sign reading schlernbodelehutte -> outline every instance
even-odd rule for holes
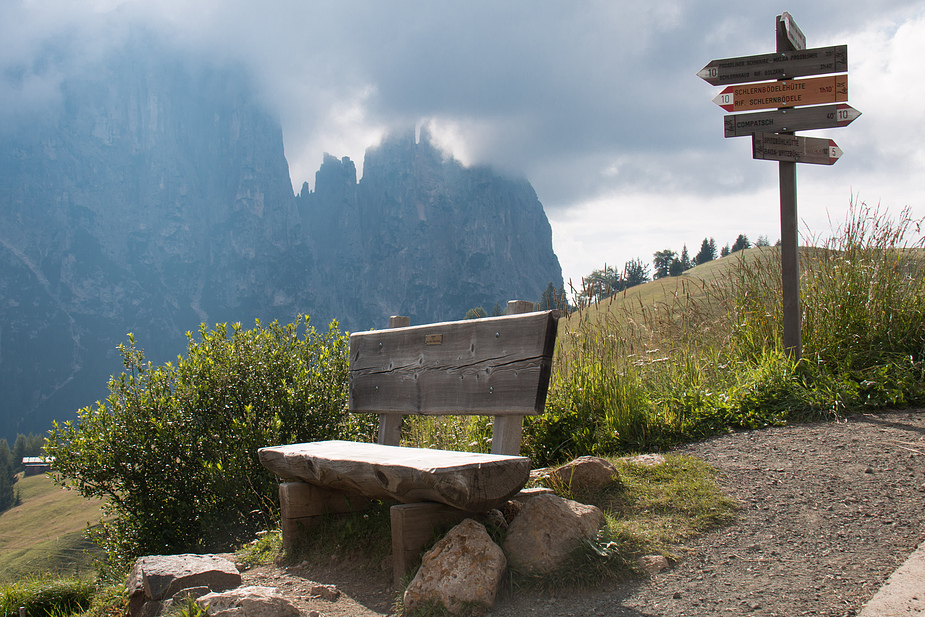
[[[741,111],[843,102],[848,101],[848,83],[847,74],[821,77],[728,86],[712,100],[726,111]]]

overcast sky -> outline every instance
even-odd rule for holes
[[[849,127],[803,134],[835,139],[845,154],[834,166],[800,165],[798,171],[799,213],[808,235],[823,236],[831,230],[829,219],[843,220],[852,196],[896,213],[907,204],[916,216],[925,216],[925,81],[921,76],[925,47],[925,1],[825,0],[792,7],[760,0],[738,5],[707,0],[661,1],[472,0],[449,2],[253,0],[0,0],[0,106],[29,105],[54,90],[60,74],[114,45],[129,23],[144,22],[187,50],[245,64],[258,81],[267,103],[279,114],[294,187],[311,184],[325,152],[363,162],[363,152],[391,128],[429,123],[442,146],[465,164],[487,164],[531,180],[553,226],[553,243],[568,282],[606,264],[619,266],[636,257],[650,262],[654,251],[666,248],[696,253],[704,236],[714,236],[720,247],[744,232],[753,240],[764,234],[773,243],[780,236],[777,163],[752,160],[749,138],[723,139],[723,112],[711,99],[720,91],[695,75],[711,59],[774,52],[776,15],[788,9],[807,37],[807,47],[848,44],[849,103],[864,114]],[[51,74],[34,60],[50,42],[71,39],[81,51]]]

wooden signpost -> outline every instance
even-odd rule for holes
[[[830,165],[834,164],[843,153],[834,140],[828,139],[811,138],[775,133],[754,133],[752,137],[753,145],[753,158],[758,159]]]
[[[714,98],[713,102],[729,112],[832,103],[848,101],[848,80],[846,74],[813,78],[748,84],[727,87]]]
[[[848,99],[846,74],[830,75],[847,72],[847,45],[806,49],[806,37],[789,14],[785,12],[776,17],[776,53],[712,60],[697,75],[712,85],[728,85],[712,101],[729,112],[777,108],[763,113],[727,115],[724,119],[725,137],[753,136],[753,159],[774,160],[779,162],[783,320],[783,342],[789,356],[796,361],[801,357],[801,319],[799,289],[798,234],[796,163],[833,165],[843,153],[833,140],[794,136],[794,131],[844,127],[862,114],[845,103]],[[810,75],[826,75],[804,79],[792,79]]]
[[[775,79],[792,79],[798,77],[836,73],[847,71],[847,44],[806,50],[765,54],[744,57],[714,60],[705,66],[697,75],[714,86],[744,83]]]
[[[765,132],[791,132],[801,130],[814,130],[847,126],[862,114],[848,104],[836,104],[797,108],[787,108],[758,113],[728,115],[724,116],[724,127],[725,137],[749,136],[758,131]]]

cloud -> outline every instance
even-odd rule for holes
[[[363,152],[391,129],[429,122],[437,142],[466,163],[487,164],[531,180],[553,221],[556,249],[570,277],[596,261],[617,263],[686,241],[690,247],[707,235],[744,232],[776,238],[776,164],[751,160],[748,138],[723,139],[721,110],[711,102],[716,90],[695,76],[710,59],[772,52],[778,3],[762,0],[734,9],[716,0],[638,2],[602,0],[573,3],[549,0],[481,0],[454,3],[360,0],[314,3],[291,0],[257,3],[246,0],[8,0],[0,4],[0,107],[9,110],[53,100],[62,77],[88,64],[140,24],[161,33],[166,41],[191,55],[246,65],[266,103],[280,117],[294,187],[312,181],[324,151],[362,163]],[[816,226],[818,213],[845,208],[851,191],[892,204],[910,203],[922,209],[923,190],[917,180],[925,171],[923,86],[916,69],[925,49],[925,7],[918,1],[825,0],[800,7],[794,15],[811,45],[849,44],[850,103],[865,114],[848,128],[814,133],[836,139],[846,154],[834,167],[799,166],[800,208]]]

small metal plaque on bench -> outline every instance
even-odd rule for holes
[[[429,334],[431,335],[426,335],[425,340],[426,345],[442,345],[443,341],[443,334]]]

